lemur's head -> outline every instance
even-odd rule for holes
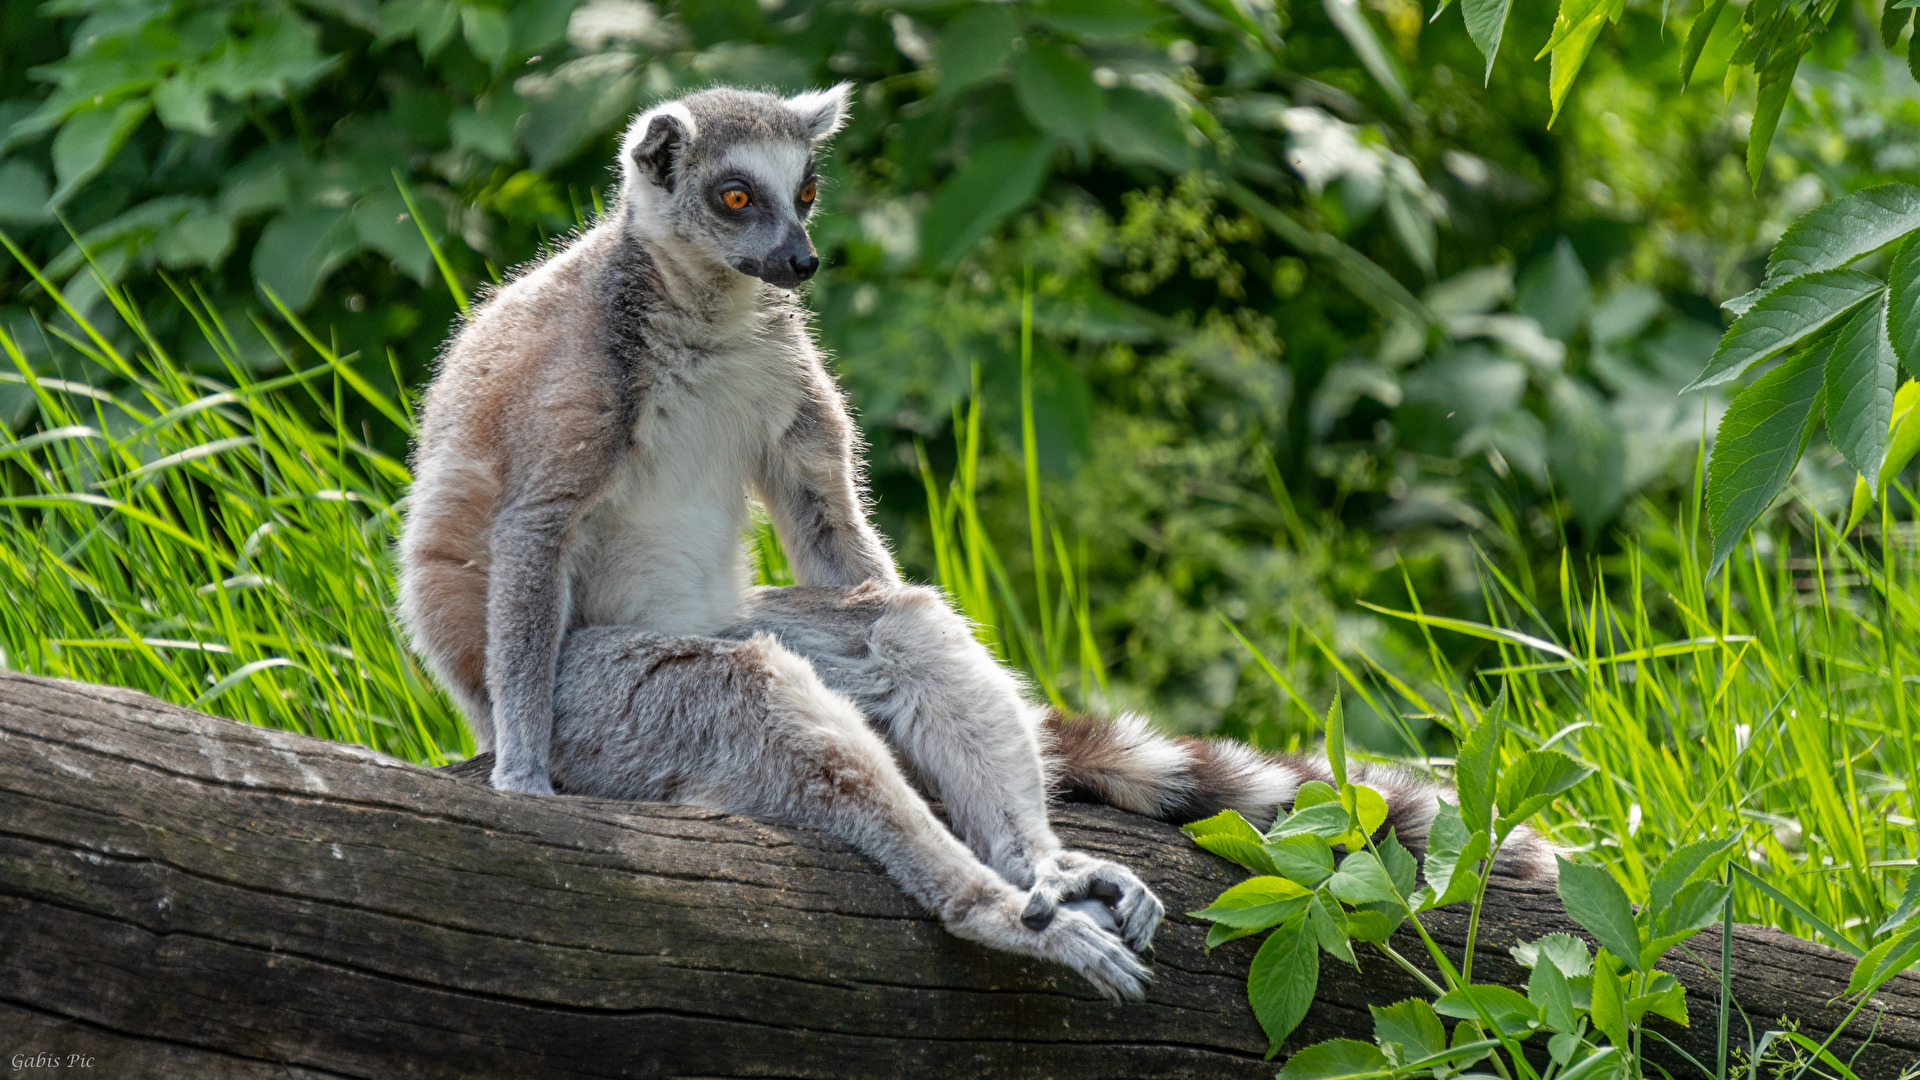
[[[783,98],[766,93],[726,89],[706,90],[654,107],[635,119],[623,139],[621,160],[629,227],[653,235],[669,234],[697,254],[777,286],[792,289],[812,276],[820,262],[804,228],[817,198],[816,150],[845,122],[850,85]]]

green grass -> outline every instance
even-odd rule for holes
[[[1743,836],[1747,869],[1767,886],[1735,889],[1735,918],[1862,946],[1896,905],[1895,889],[1920,851],[1915,829],[1920,733],[1911,687],[1920,676],[1920,562],[1909,529],[1886,527],[1899,541],[1870,551],[1838,535],[1830,522],[1794,504],[1714,582],[1704,580],[1706,539],[1694,514],[1678,522],[1648,506],[1626,554],[1580,574],[1563,558],[1552,585],[1535,588],[1485,563],[1487,624],[1451,624],[1419,612],[1416,597],[1394,615],[1429,635],[1468,634],[1490,643],[1489,655],[1464,679],[1431,648],[1438,701],[1358,671],[1349,685],[1386,706],[1457,716],[1467,695],[1484,704],[1504,694],[1512,727],[1534,746],[1552,745],[1596,768],[1597,775],[1558,801],[1542,822],[1555,839],[1609,864],[1633,893],[1643,888],[1667,852],[1704,836]]]
[[[1422,613],[1414,596],[1395,617],[1428,642],[1429,669],[1411,676],[1308,639],[1302,644],[1382,716],[1436,716],[1444,725],[1505,693],[1510,721],[1526,745],[1562,748],[1599,772],[1543,815],[1547,831],[1641,886],[1667,850],[1702,836],[1742,834],[1758,884],[1736,888],[1736,917],[1818,937],[1819,925],[1861,944],[1891,909],[1893,884],[1913,862],[1920,725],[1910,687],[1920,679],[1920,556],[1910,524],[1883,520],[1872,545],[1842,538],[1821,518],[1798,508],[1771,518],[1764,544],[1747,546],[1718,580],[1704,581],[1704,539],[1693,511],[1676,520],[1647,508],[1628,553],[1597,567],[1561,563],[1552,580],[1485,562],[1486,623],[1447,622]],[[372,746],[414,761],[439,762],[471,752],[454,710],[427,680],[392,622],[392,541],[409,472],[354,415],[410,430],[410,399],[383,395],[362,373],[367,360],[341,356],[287,315],[258,325],[280,347],[286,373],[262,380],[234,360],[228,332],[193,293],[176,291],[225,365],[217,372],[186,371],[144,334],[141,314],[108,292],[141,346],[125,354],[92,330],[54,336],[100,369],[115,392],[37,377],[15,342],[0,335],[13,380],[32,387],[39,409],[26,437],[0,444],[7,484],[0,552],[0,644],[8,668],[132,687],[239,720]],[[937,576],[989,644],[1059,704],[1099,708],[1108,685],[1076,544],[1047,518],[1032,464],[1031,400],[1023,401],[1029,535],[992,537],[978,515],[979,398],[956,418],[961,454],[954,476],[941,478],[922,456]],[[791,581],[776,540],[762,519],[751,546],[762,581]],[[1031,562],[1017,580],[1000,553],[1018,547]],[[1484,650],[1462,666],[1458,645],[1477,640]],[[1325,713],[1286,687],[1302,710]]]
[[[297,324],[258,327],[272,341],[298,334],[318,360],[302,367],[291,348],[278,345],[287,373],[264,381],[234,360],[231,333],[199,298],[181,291],[177,300],[196,320],[225,367],[218,377],[185,370],[155,344],[140,316],[116,293],[108,294],[143,346],[137,355],[124,355],[101,333],[47,331],[111,376],[119,391],[37,377],[14,340],[0,333],[9,368],[0,377],[32,388],[39,412],[30,436],[0,446],[7,476],[0,560],[0,642],[7,668],[125,686],[243,721],[367,745],[414,761],[437,762],[471,753],[471,742],[455,713],[410,656],[392,619],[392,541],[409,475],[404,463],[371,448],[370,432],[348,426],[349,413],[368,413],[409,428],[408,402],[390,399]]]

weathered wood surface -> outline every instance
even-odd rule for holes
[[[1199,907],[1241,875],[1165,826],[1105,808],[1061,807],[1056,818],[1067,843],[1126,861],[1163,896],[1172,915],[1157,940],[1156,979],[1148,1002],[1115,1007],[1066,971],[989,952],[948,936],[863,859],[818,832],[690,808],[501,794],[364,750],[203,717],[134,692],[9,674],[0,677],[0,1057],[88,1055],[93,1077],[982,1077],[1261,1077],[1274,1073],[1243,994],[1251,941],[1203,952],[1204,926],[1177,913]],[[1759,1029],[1788,1014],[1807,1032],[1830,1030],[1849,964],[1839,954],[1764,929],[1739,928],[1734,986]],[[1336,962],[1323,966],[1322,996],[1294,1043],[1369,1032],[1366,1008],[1414,994],[1411,981],[1375,957],[1360,976]],[[1482,971],[1515,976],[1504,946],[1566,925],[1549,888],[1503,881],[1491,891]],[[1876,1040],[1859,1059],[1861,1077],[1892,1077],[1920,1056],[1920,977],[1891,984],[1855,1032],[1878,1020]],[[1712,1033],[1711,973],[1683,959],[1675,972],[1694,989],[1695,1029],[1673,1035],[1703,1057]],[[1464,920],[1442,915],[1431,924],[1443,942],[1459,941]],[[1702,937],[1695,951],[1716,961],[1717,943]]]

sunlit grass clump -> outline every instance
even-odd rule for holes
[[[0,330],[0,346],[10,363],[0,379],[28,386],[39,411],[27,437],[0,446],[7,482],[0,560],[0,643],[7,668],[137,688],[171,701],[244,721],[371,746],[411,760],[437,763],[472,751],[465,729],[407,652],[392,618],[392,543],[409,475],[404,463],[372,447],[365,429],[345,421],[353,410],[408,429],[409,413],[316,339],[306,339],[318,360],[303,367],[265,323],[259,329],[277,346],[286,374],[262,380],[240,362],[231,329],[193,295],[176,291],[225,368],[220,377],[187,371],[161,348],[125,297],[109,288],[108,297],[141,346],[130,356],[70,310],[82,332],[45,331],[114,376],[118,391],[36,376],[17,342]]]

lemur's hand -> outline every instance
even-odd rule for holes
[[[1030,929],[1044,928],[1062,907],[1082,912],[1121,938],[1134,952],[1147,952],[1164,913],[1163,905],[1134,873],[1122,865],[1078,852],[1064,851],[1043,861],[1036,869],[1036,881],[1021,919]]]

